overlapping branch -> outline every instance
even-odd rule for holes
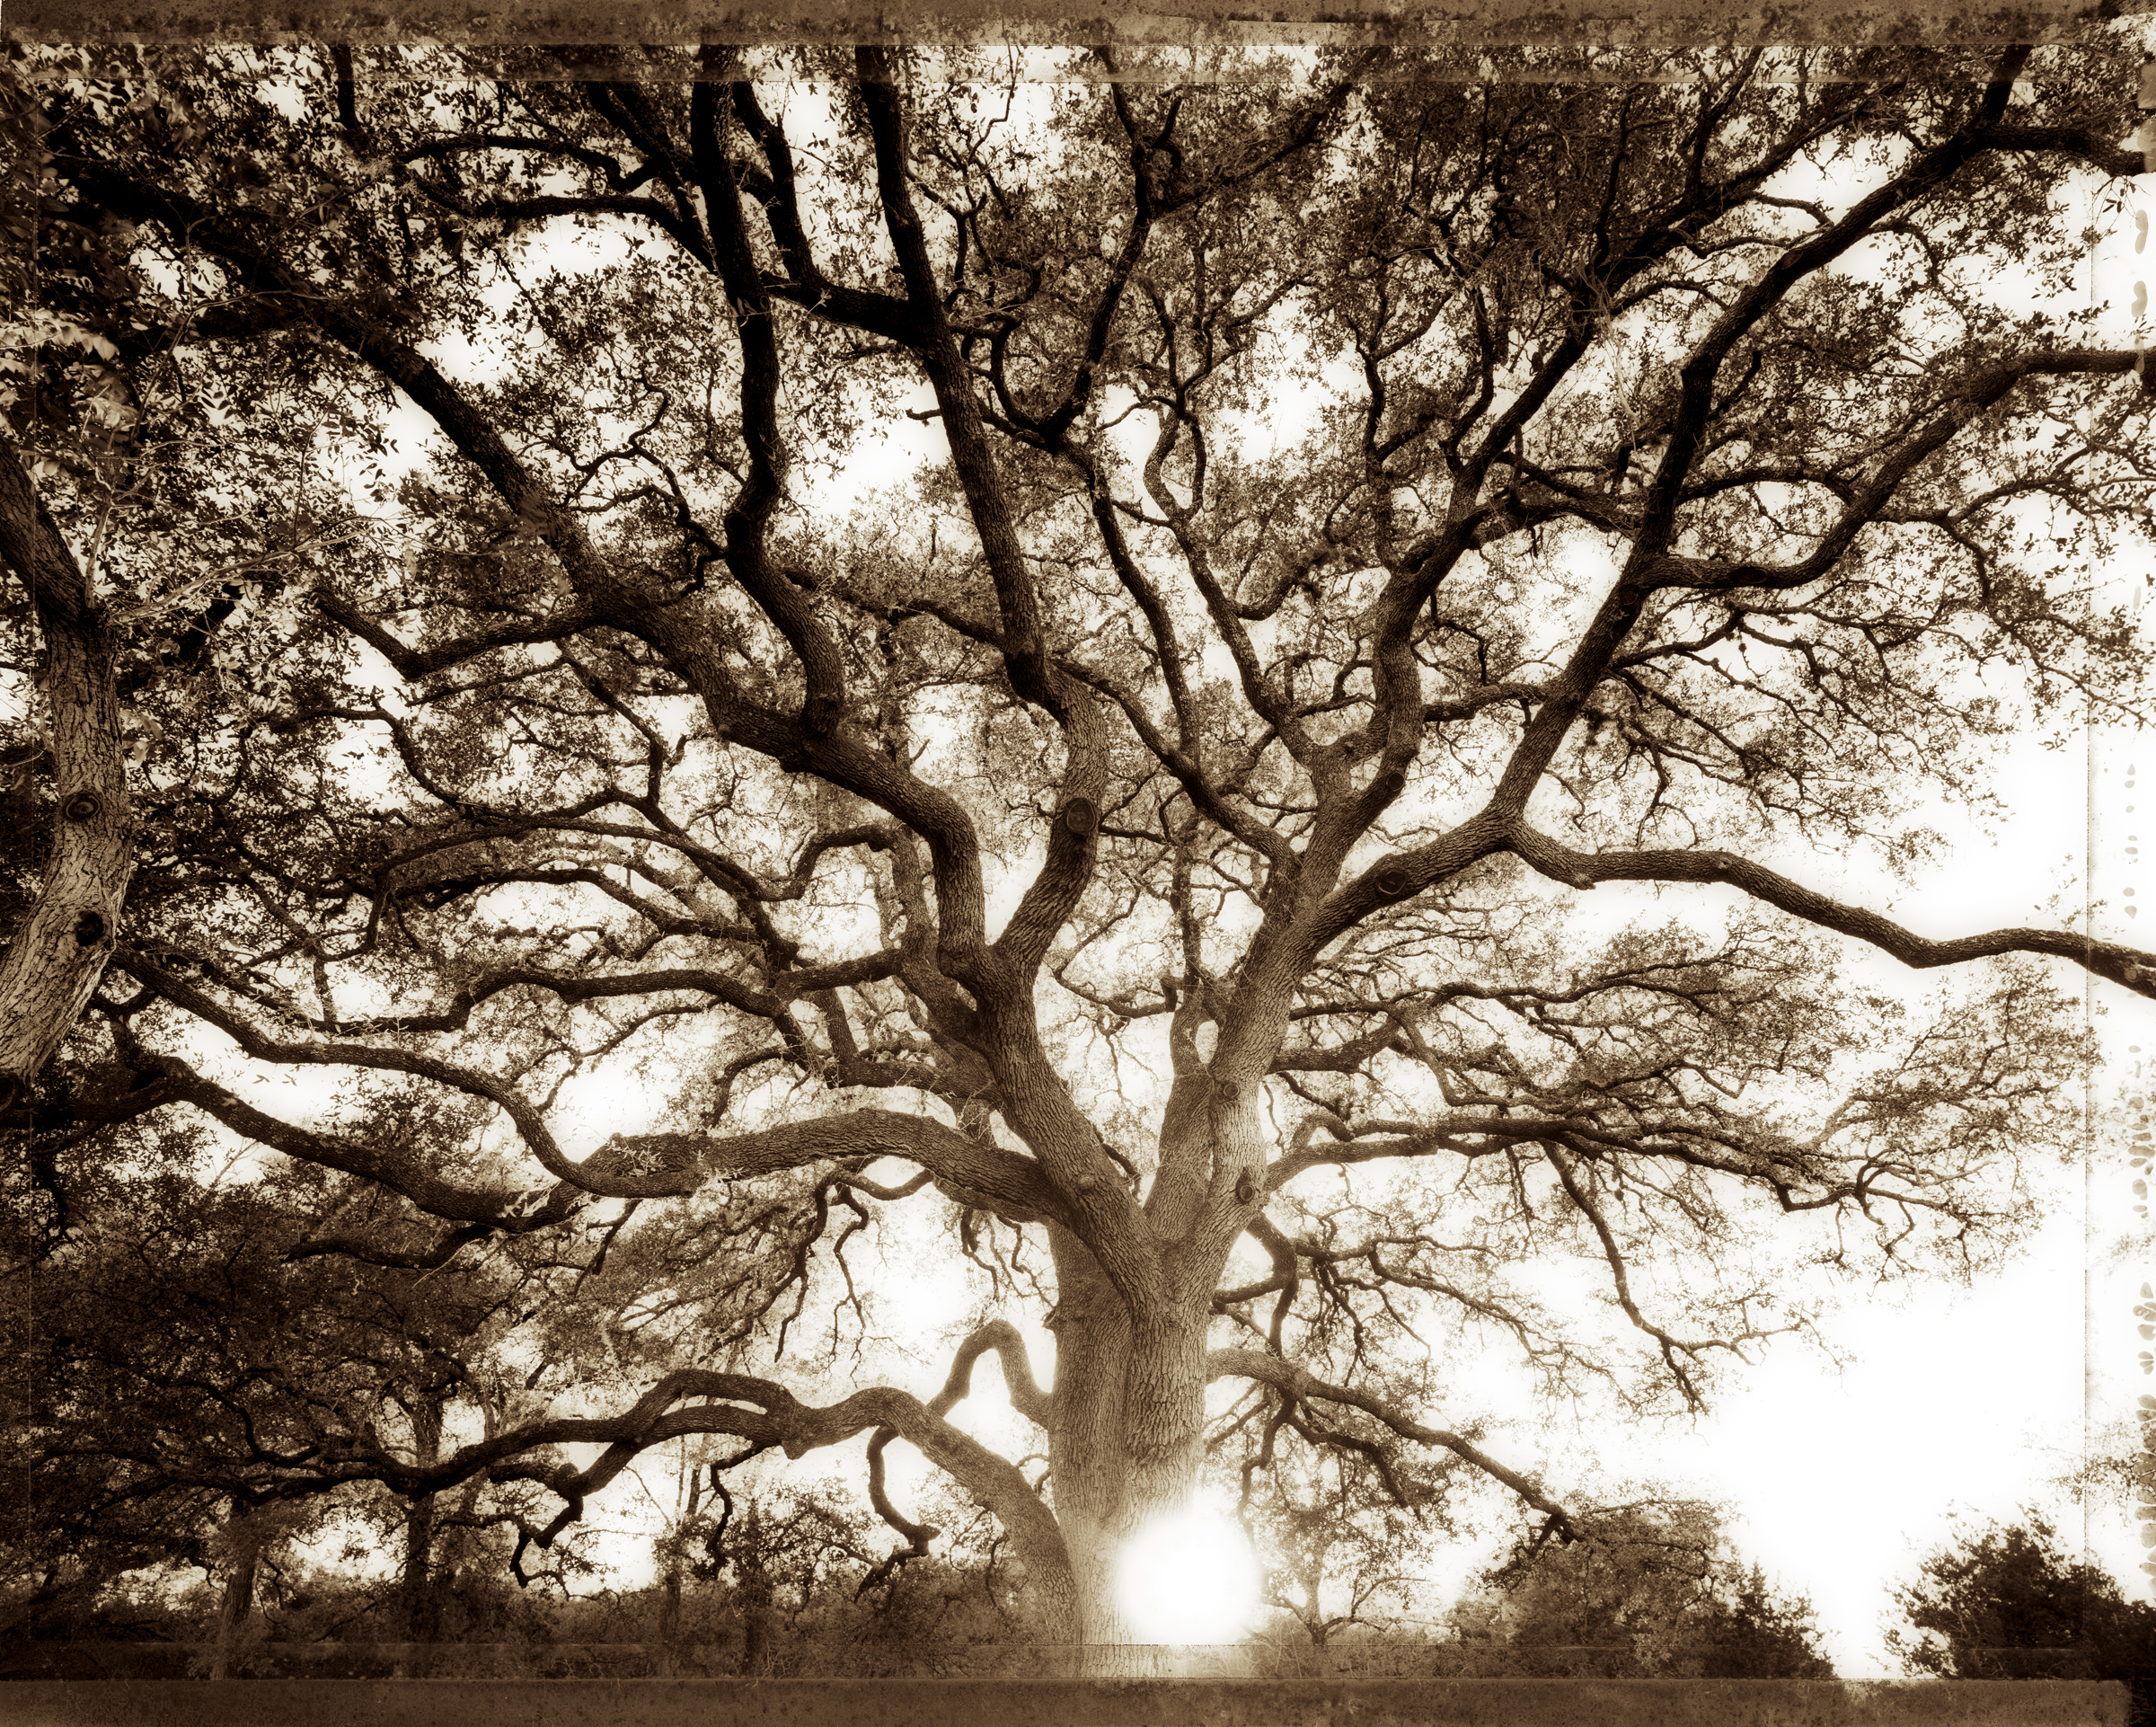
[[[1567,1540],[1578,1539],[1584,1533],[1563,1505],[1549,1497],[1538,1482],[1508,1467],[1459,1434],[1419,1423],[1385,1400],[1356,1389],[1323,1381],[1288,1359],[1255,1351],[1217,1349],[1206,1357],[1208,1380],[1238,1377],[1269,1386],[1285,1398],[1298,1403],[1323,1403],[1360,1411],[1399,1437],[1449,1451],[1511,1490],[1523,1501],[1545,1516]]]

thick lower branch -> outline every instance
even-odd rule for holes
[[[399,1491],[440,1492],[485,1470],[495,1480],[534,1479],[563,1499],[566,1510],[538,1539],[543,1546],[579,1515],[585,1499],[608,1483],[642,1451],[686,1435],[731,1434],[797,1458],[870,1430],[889,1428],[948,1475],[1008,1529],[1034,1584],[1052,1599],[1074,1599],[1068,1559],[1057,1522],[1017,1467],[942,1419],[935,1410],[907,1393],[887,1387],[867,1387],[826,1408],[805,1405],[775,1382],[734,1374],[687,1368],[667,1376],[628,1411],[606,1417],[567,1419],[535,1423],[462,1448],[423,1477],[398,1483]],[[607,1449],[583,1469],[513,1461],[550,1445],[597,1443]],[[676,1409],[672,1406],[691,1397],[711,1400]]]
[[[944,1388],[928,1407],[940,1417],[969,1395],[972,1369],[981,1355],[992,1350],[998,1355],[1011,1404],[1017,1412],[1045,1430],[1052,1424],[1053,1399],[1036,1382],[1022,1337],[1008,1321],[997,1319],[985,1323],[968,1337],[956,1354]]]
[[[1512,829],[1508,847],[1540,872],[1572,886],[1588,887],[1602,880],[1727,883],[1807,922],[1862,940],[1915,969],[1931,969],[2018,952],[2067,959],[2145,997],[2156,998],[2156,954],[2062,931],[2012,927],[1939,942],[1923,938],[1875,912],[1842,905],[1749,860],[1721,851],[1641,851],[1596,854],[1574,851],[1519,822]]]
[[[813,1163],[894,1156],[915,1162],[947,1189],[962,1192],[968,1201],[1016,1221],[1066,1218],[1064,1200],[1033,1162],[924,1117],[879,1110],[860,1110],[740,1135],[676,1133],[614,1136],[581,1167],[579,1183],[613,1197],[651,1197],[692,1191],[710,1176],[749,1176],[805,1166]],[[639,1165],[658,1165],[662,1173],[644,1178],[625,1173]]]
[[[505,1190],[472,1188],[442,1180],[415,1160],[374,1138],[340,1138],[295,1126],[257,1110],[177,1057],[143,1051],[134,1058],[142,1070],[157,1074],[163,1083],[161,1100],[190,1104],[240,1134],[298,1160],[362,1177],[404,1197],[429,1215],[447,1220],[525,1232],[566,1218],[582,1195],[558,1188],[536,1209],[518,1210],[516,1195]],[[309,1253],[341,1251],[334,1239],[325,1238],[308,1246]]]

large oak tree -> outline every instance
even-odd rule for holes
[[[2084,195],[2136,172],[2129,70],[2099,40],[2037,51],[1554,52],[1167,66],[1098,52],[1031,84],[994,54],[535,50],[25,55],[8,147],[37,173],[35,293],[8,327],[7,633],[26,699],[11,845],[22,962],[54,1038],[110,959],[70,1048],[95,1097],[41,1089],[33,1127],[84,1160],[119,1123],[209,1119],[337,1178],[300,1252],[420,1271],[504,1236],[558,1235],[567,1264],[603,1223],[639,1396],[399,1454],[330,1428],[258,1470],[257,1498],[393,1475],[404,1492],[521,1475],[579,1508],[642,1449],[702,1432],[797,1456],[863,1434],[914,1445],[998,1518],[1057,1639],[1134,1642],[1109,1583],[1118,1545],[1194,1489],[1212,1443],[1229,1462],[1313,1445],[1414,1479],[1438,1457],[1499,1481],[1560,1537],[1575,1533],[1560,1495],[1476,1445],[1447,1381],[1481,1349],[1513,1350],[1555,1390],[1602,1374],[1640,1407],[1698,1403],[1717,1364],[1811,1323],[1832,1272],[1975,1263],[2028,1221],[2018,1160],[2070,1144],[2082,1062],[2061,986],[2156,993],[2156,958],[2063,925],[1925,933],[1821,872],[1836,852],[1908,872],[1934,862],[1926,800],[1976,803],[2015,730],[2139,710],[2146,666],[2084,573],[2139,518],[2149,406],[2139,360],[2058,298],[2081,261]],[[950,1261],[985,1297],[941,1392],[801,1393],[854,1315],[852,1238],[941,1206]],[[1047,1475],[970,1438],[951,1413],[991,1352]],[[1921,1010],[1842,975],[1862,949],[1956,979]],[[241,1076],[287,1067],[340,1075],[349,1109],[275,1108]],[[579,1156],[577,1100],[601,1096],[620,1129]],[[1030,1361],[1016,1315],[1053,1331],[1054,1363]],[[0,1058],[27,1089],[49,1041]],[[605,1445],[581,1471],[543,1448]]]

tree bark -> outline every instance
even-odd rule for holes
[[[432,1585],[432,1548],[437,1510],[435,1494],[416,1496],[408,1508],[405,1522],[405,1549],[400,1590],[401,1640],[411,1643],[432,1643],[439,1634],[439,1613]]]
[[[411,1498],[405,1519],[405,1547],[400,1589],[401,1635],[405,1643],[431,1643],[439,1638],[440,1604],[433,1573],[434,1537],[437,1517],[436,1494],[424,1492]],[[440,1401],[420,1398],[411,1405],[415,1460],[423,1470],[438,1464],[443,1421]]]
[[[236,1512],[226,1526],[230,1551],[229,1568],[223,1594],[208,1678],[213,1680],[227,1679],[233,1652],[250,1612],[264,1532],[245,1512]]]
[[[658,1677],[670,1678],[676,1677],[680,1631],[682,1584],[682,1565],[677,1554],[670,1561],[665,1576],[660,1622]]]
[[[1151,1666],[1139,1647],[1158,1641],[1157,1630],[1132,1623],[1117,1594],[1117,1565],[1125,1545],[1149,1523],[1188,1508],[1202,1463],[1205,1383],[1204,1339],[1208,1314],[1173,1312],[1135,1319],[1081,1243],[1054,1227],[1058,1279],[1056,1419],[1049,1436],[1056,1516],[1065,1539],[1074,1590],[1080,1675],[1113,1676]]]
[[[743,1623],[743,1643],[738,1671],[745,1678],[761,1677],[765,1665],[769,1615],[771,1610],[768,1588],[759,1579],[753,1582],[745,1582],[740,1598]]]
[[[58,800],[57,834],[37,901],[0,965],[0,1108],[24,1095],[87,1003],[114,948],[135,858],[133,821],[126,786],[112,641],[90,579],[36,496],[12,441],[0,430],[0,557],[29,591],[45,642],[41,679],[49,706],[51,751]]]

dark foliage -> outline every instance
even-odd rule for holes
[[[1741,1563],[1723,1537],[1715,1508],[1696,1501],[1623,1509],[1593,1519],[1593,1539],[1569,1548],[1527,1539],[1486,1577],[1490,1592],[1466,1605],[1462,1626],[1488,1637],[1486,1669],[1549,1675],[1580,1669],[1610,1678],[1832,1678],[1834,1669],[1815,1646],[1810,1602],[1772,1589],[1760,1565]]]
[[[1888,1642],[1913,1671],[1955,1678],[2090,1678],[2134,1682],[2138,1719],[2150,1714],[2149,1678],[2156,1673],[2156,1606],[2126,1599],[2117,1581],[2099,1567],[2072,1559],[2060,1548],[2054,1526],[2033,1511],[2025,1511],[2022,1524],[1990,1528],[1923,1561],[1917,1583],[1897,1591],[1895,1598],[1918,1636],[1889,1632]]]

